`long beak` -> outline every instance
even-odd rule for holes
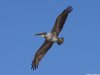
[[[35,36],[42,35],[42,33],[38,33],[40,34],[35,34]]]

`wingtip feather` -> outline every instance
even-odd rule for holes
[[[31,68],[31,69],[36,70],[38,67],[39,63],[37,63],[35,59],[34,59],[31,65],[32,65]]]
[[[65,11],[69,13],[73,10],[73,7],[72,6],[68,6],[66,10]]]

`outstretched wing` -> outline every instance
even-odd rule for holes
[[[43,44],[36,53],[32,62],[32,67],[31,67],[33,70],[37,68],[38,68],[39,63],[44,56],[51,47],[53,44],[52,42],[48,42],[46,39]]]
[[[61,31],[66,20],[68,15],[72,10],[72,7],[70,6],[62,12],[57,18],[53,28],[51,31],[52,32],[54,32],[58,35]]]

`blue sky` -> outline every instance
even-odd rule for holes
[[[100,4],[100,0],[50,0],[51,1],[45,0],[0,0],[0,75],[51,75],[84,75],[94,73],[100,73],[100,8],[99,10]],[[67,21],[59,37],[64,37],[65,41],[64,42],[60,47],[56,44],[53,45],[53,46],[40,63],[39,67],[36,71],[32,71],[31,68],[31,63],[34,55],[38,48],[40,47],[44,40],[43,38],[39,37],[32,36],[32,34],[38,33],[44,31],[49,32],[52,28],[54,24],[56,18],[63,10],[69,6],[69,5],[73,6],[73,11],[69,16]]]

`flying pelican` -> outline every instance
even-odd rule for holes
[[[39,63],[44,56],[51,47],[52,47],[53,43],[58,43],[56,44],[61,45],[63,43],[64,39],[63,37],[61,38],[58,37],[59,33],[60,33],[67,18],[68,14],[72,11],[72,7],[71,6],[67,6],[69,7],[63,11],[57,18],[53,28],[50,33],[43,32],[38,34],[34,34],[37,35],[41,35],[44,39],[45,37],[45,40],[41,47],[40,47],[36,53],[32,62],[32,67],[30,67],[34,70],[36,70],[36,68],[38,68]]]

